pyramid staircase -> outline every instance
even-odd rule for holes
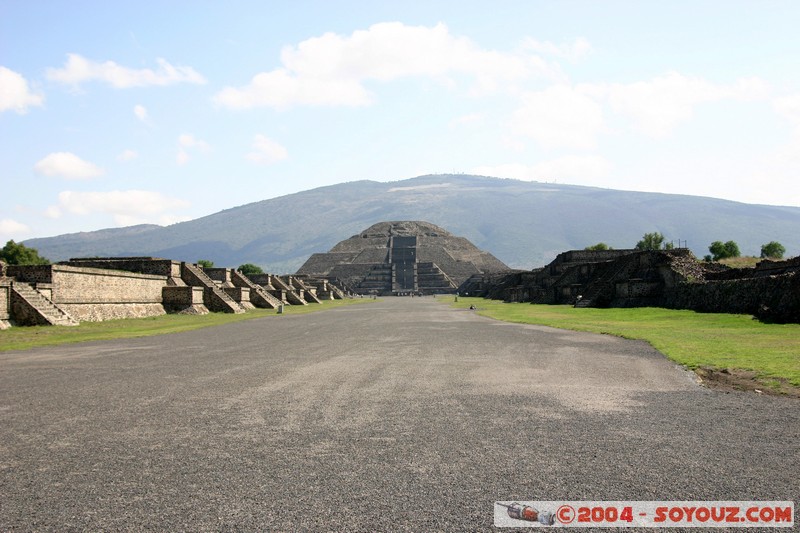
[[[184,282],[191,286],[199,286],[204,288],[204,305],[210,310],[216,312],[237,313],[244,313],[245,309],[225,292],[209,277],[198,267],[192,264],[183,262],[181,265],[181,276]]]
[[[430,262],[420,262],[418,265],[418,283],[420,292],[427,294],[441,292],[453,292],[458,288],[455,283],[436,263]]]
[[[391,263],[391,270],[392,293],[404,293],[417,292],[419,287],[418,282],[418,265],[415,261],[408,263]]]
[[[255,306],[260,308],[277,309],[282,303],[280,300],[268,292],[261,286],[250,280],[247,276],[236,270],[231,270],[231,281],[235,286],[250,289],[250,300]]]
[[[11,285],[11,294],[12,306],[19,306],[24,308],[28,312],[22,313],[15,313],[16,316],[27,316],[26,325],[44,325],[67,326],[75,326],[80,323],[67,313],[61,309],[43,294],[28,283],[13,281]]]
[[[303,299],[309,303],[322,303],[321,299],[301,280],[294,276],[288,276],[288,282],[290,286],[303,295]]]
[[[282,291],[285,295],[287,302],[292,305],[308,305],[307,301],[302,297],[299,291],[289,285],[278,276],[272,276],[272,280],[273,284],[277,290]]]
[[[392,266],[389,264],[379,264],[371,267],[369,271],[357,287],[358,292],[365,293],[371,292],[382,293],[387,293],[391,292],[392,284]]]
[[[334,299],[345,299],[347,296],[342,289],[333,282],[329,280],[328,287],[329,291],[334,295]]]

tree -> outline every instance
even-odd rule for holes
[[[724,243],[720,241],[714,241],[709,247],[709,251],[711,252],[713,261],[718,261],[722,259],[737,257],[741,255],[738,245],[733,241],[728,241]]]
[[[27,247],[23,244],[14,242],[13,240],[9,240],[6,244],[0,251],[0,259],[11,265],[46,265],[51,264],[49,260],[39,255],[36,249]]]
[[[584,250],[595,251],[602,251],[610,250],[614,249],[612,248],[605,243],[601,242],[591,246],[587,246]]]
[[[205,259],[201,259],[197,261],[197,265],[203,268],[213,268],[214,266],[214,262],[210,260]]]
[[[661,233],[657,232],[652,233],[646,233],[640,241],[636,244],[635,248],[639,250],[660,250],[665,237]]]
[[[785,247],[781,243],[774,241],[769,242],[769,243],[762,245],[760,258],[778,259],[782,259],[786,251]]]
[[[250,263],[246,263],[241,265],[237,268],[238,271],[245,275],[264,274],[262,268],[257,265]]]

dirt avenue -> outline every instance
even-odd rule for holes
[[[192,332],[138,339],[88,343],[0,354],[0,530],[321,530],[466,531],[491,529],[496,500],[800,500],[800,406],[795,399],[707,390],[646,344],[605,336],[498,322],[424,298],[390,298],[313,314],[258,319]]]

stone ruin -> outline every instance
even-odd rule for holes
[[[483,275],[490,272],[509,271],[508,267],[490,253],[482,251],[465,238],[455,236],[442,228],[423,221],[396,221],[378,223],[351,237],[336,244],[329,252],[313,254],[297,272],[298,276],[310,276],[344,284],[355,293],[362,294],[393,295],[455,293],[458,287],[473,275]]]
[[[143,317],[171,313],[203,314],[210,312],[242,313],[254,307],[275,309],[282,305],[305,305],[352,296],[354,291],[363,294],[426,294],[440,292],[452,292],[471,275],[507,269],[505,265],[490,254],[480,250],[468,241],[426,222],[384,222],[338,244],[327,254],[314,254],[295,275],[280,276],[268,274],[246,276],[237,270],[225,268],[203,268],[191,263],[148,257],[75,258],[53,265],[0,266],[0,328],[16,325],[75,325],[82,321],[100,321],[110,319]]]
[[[548,266],[529,271],[511,270],[492,255],[480,250],[467,240],[427,222],[381,222],[337,244],[327,253],[313,254],[295,275],[281,276],[265,274],[247,276],[231,268],[202,268],[190,263],[147,257],[99,258],[72,259],[55,265],[15,266],[0,262],[0,330],[15,325],[74,325],[86,321],[141,317],[172,313],[244,312],[255,307],[275,309],[282,305],[305,305],[362,294],[392,295],[454,293],[509,301],[599,307],[660,307],[711,312],[748,314],[770,321],[800,323],[800,256],[783,261],[763,260],[755,268],[731,269],[718,264],[698,261],[688,249],[649,251],[627,250],[574,250],[561,253]]]
[[[276,309],[283,305],[303,305],[348,297],[345,291],[326,280],[318,280],[312,277],[280,276],[269,274],[246,276],[235,269],[221,268],[202,268],[194,264],[166,259],[146,257],[123,257],[119,258],[79,258],[52,265],[0,265],[0,330],[13,325],[76,325],[80,322],[152,316],[168,313],[205,314],[209,312],[242,313],[254,308]]]
[[[770,321],[800,323],[800,257],[782,261],[763,260],[753,268],[731,269],[719,264],[700,261],[687,249],[652,251],[626,250],[608,250],[602,251],[576,250],[560,253],[548,266],[530,271],[515,271],[502,274],[473,276],[459,287],[460,293],[507,301],[549,304],[570,304],[579,307],[660,307],[708,312],[748,314]]]

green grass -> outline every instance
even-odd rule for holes
[[[271,316],[280,318],[276,310],[255,309],[242,314],[212,313],[205,315],[164,315],[144,318],[111,320],[102,322],[85,322],[73,327],[34,326],[30,327],[13,327],[7,330],[0,331],[0,351],[29,349],[34,347],[55,345],[88,341],[140,337],[165,334],[191,330]],[[370,302],[370,299],[327,300],[322,304],[310,304],[306,306],[284,306],[284,315],[303,314],[322,311],[353,304]]]
[[[777,379],[784,379],[794,387],[800,387],[800,324],[770,324],[761,322],[748,315],[699,313],[693,311],[656,308],[608,309],[579,308],[563,305],[533,305],[525,303],[506,303],[478,298],[460,297],[453,306],[465,308],[475,304],[479,314],[505,321],[550,326],[558,328],[614,335],[630,339],[643,339],[672,360],[691,369],[706,367],[715,369],[746,370],[755,372],[758,379],[768,386]]]

